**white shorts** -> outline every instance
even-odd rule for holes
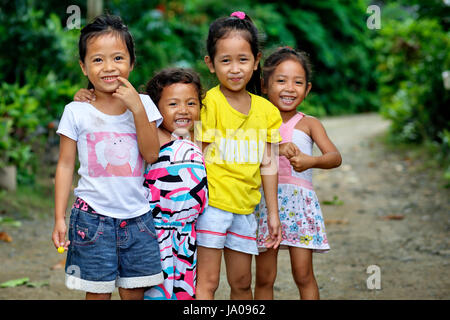
[[[204,247],[222,249],[226,247],[230,249],[254,255],[258,255],[256,236],[257,224],[254,214],[237,214],[219,209],[214,207],[208,206],[202,214],[198,217],[196,225],[197,239],[197,244]]]

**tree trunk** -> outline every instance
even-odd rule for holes
[[[87,0],[87,22],[90,23],[94,18],[103,13],[103,0]]]
[[[10,165],[3,168],[0,168],[0,189],[5,189],[13,191],[15,191],[17,186],[17,170],[15,166],[14,165]]]

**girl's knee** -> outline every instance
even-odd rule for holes
[[[234,276],[228,279],[229,284],[231,288],[235,290],[244,291],[251,290],[251,282],[252,278],[251,274],[244,274],[242,275]]]
[[[197,279],[197,290],[200,286],[200,288],[208,291],[215,292],[219,286],[219,277],[215,275],[209,274],[210,275],[205,275]]]
[[[308,269],[306,270],[293,270],[293,277],[296,284],[299,287],[307,286],[308,285],[315,281],[315,279],[314,274],[312,269]]]
[[[270,269],[266,269],[258,272],[257,271],[256,278],[256,286],[261,287],[273,287],[276,279],[277,274],[276,269],[274,270]]]

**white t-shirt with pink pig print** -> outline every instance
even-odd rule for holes
[[[78,173],[81,177],[74,192],[76,196],[82,199],[100,214],[120,219],[130,219],[146,213],[150,210],[147,194],[147,190],[143,185],[144,161],[139,152],[133,114],[128,110],[120,115],[106,115],[89,103],[83,102],[70,102],[65,108],[57,131],[58,135],[63,135],[77,142],[77,148],[80,165]],[[149,122],[156,121],[157,127],[162,123],[162,117],[157,108],[149,96],[140,94]]]

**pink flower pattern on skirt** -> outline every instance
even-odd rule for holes
[[[314,191],[303,187],[289,184],[279,184],[278,191],[278,199],[279,213],[282,230],[282,238],[281,247],[292,246],[311,249],[317,252],[325,252],[330,249],[325,230],[324,220],[318,199]],[[256,206],[255,213],[258,223],[258,230],[257,237],[258,247],[260,251],[266,251],[264,240],[268,237],[267,218],[267,211],[263,191],[261,191],[262,195],[260,204]]]

